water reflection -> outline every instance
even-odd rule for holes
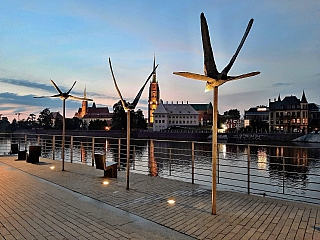
[[[151,139],[149,147],[149,175],[152,176],[158,176],[158,169],[157,162],[155,158],[154,149],[154,143]]]

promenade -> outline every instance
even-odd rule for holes
[[[316,239],[320,239],[320,206],[312,204],[307,204],[223,191],[217,192],[217,215],[211,215],[211,189],[200,185],[130,173],[130,190],[126,190],[125,171],[119,171],[117,179],[109,179],[109,185],[103,185],[103,171],[87,165],[65,163],[65,171],[61,171],[62,162],[49,159],[41,158],[39,164],[32,164],[16,160],[18,156],[0,156],[0,239]],[[171,205],[167,203],[167,199],[175,199],[175,204]]]

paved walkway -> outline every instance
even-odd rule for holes
[[[61,162],[42,158],[40,164],[30,164],[23,161],[16,161],[16,157],[0,157],[0,232],[0,239],[190,239],[194,238],[199,239],[320,239],[320,206],[279,200],[224,191],[217,193],[217,215],[211,215],[211,190],[199,185],[136,174],[130,174],[130,190],[126,190],[125,171],[118,172],[118,179],[109,179],[109,185],[101,184],[104,179],[102,171],[86,165],[65,163],[65,171],[61,171]],[[175,199],[176,203],[170,206],[167,202],[171,198]],[[56,166],[53,170],[49,166]]]

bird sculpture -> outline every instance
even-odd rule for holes
[[[260,74],[260,72],[253,72],[240,75],[236,76],[229,76],[228,73],[233,65],[247,37],[252,26],[254,20],[252,18],[249,22],[243,37],[235,53],[226,67],[221,71],[223,72],[218,72],[215,62],[210,40],[209,32],[207,22],[203,12],[200,16],[201,24],[201,30],[203,47],[204,57],[204,75],[200,74],[193,73],[187,72],[173,72],[173,74],[179,75],[184,77],[193,79],[197,80],[206,81],[206,85],[205,92],[212,90],[214,87],[219,86],[223,84],[228,81],[241,79],[253,76]]]
[[[75,81],[70,89],[66,92],[62,92],[59,88],[55,83],[54,81],[50,79],[51,82],[59,94],[54,95],[50,96],[38,96],[40,97],[35,96],[34,98],[60,98],[63,102],[63,118],[62,141],[62,171],[64,171],[64,166],[65,148],[65,102],[68,98],[69,99],[84,101],[94,101],[91,99],[89,99],[85,97],[84,98],[76,97],[72,95],[70,95],[70,93],[76,83],[76,81]]]
[[[54,98],[58,97],[63,100],[65,100],[69,98],[74,100],[87,101],[93,101],[92,99],[84,98],[77,97],[70,95],[70,93],[76,83],[76,81],[75,81],[70,89],[66,92],[62,92],[59,88],[55,83],[54,81],[50,79],[51,82],[55,88],[55,89],[60,93],[55,95],[49,96],[36,96],[33,98]]]
[[[122,96],[119,88],[116,81],[112,67],[111,60],[109,57],[109,64],[115,87],[119,96],[123,107],[125,111],[127,111],[134,110],[137,105],[140,98],[147,83],[150,79],[153,74],[158,66],[158,65],[155,66],[152,72],[147,79],[144,84],[139,91],[136,96],[132,103],[130,103],[124,100]]]

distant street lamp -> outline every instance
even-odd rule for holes
[[[217,151],[217,132],[218,110],[218,87],[227,81],[236,80],[253,76],[260,74],[260,72],[253,72],[236,76],[229,76],[227,75],[229,71],[234,63],[248,35],[253,23],[253,18],[249,22],[247,28],[241,41],[235,53],[231,59],[229,63],[222,71],[223,72],[218,72],[214,59],[213,52],[211,46],[209,32],[207,22],[203,12],[200,16],[201,22],[201,28],[202,38],[204,57],[204,75],[200,74],[193,73],[187,72],[174,72],[173,74],[179,75],[185,77],[197,80],[206,81],[206,85],[205,92],[209,91],[213,89],[214,94],[213,99],[214,104],[213,109],[213,115],[212,138],[212,214],[216,214],[216,173]]]
[[[112,67],[111,63],[111,59],[109,57],[109,64],[111,72],[115,87],[120,98],[122,105],[122,106],[127,113],[127,152],[126,179],[126,189],[129,190],[129,179],[130,159],[130,111],[133,111],[137,105],[139,100],[146,85],[158,66],[159,65],[155,66],[152,72],[147,79],[144,84],[139,91],[132,103],[130,103],[124,100],[118,87],[117,84]]]
[[[87,101],[93,101],[92,99],[76,97],[69,94],[76,83],[76,80],[74,83],[71,88],[67,92],[63,93],[54,82],[54,81],[50,79],[51,82],[55,88],[59,93],[59,94],[54,95],[50,96],[46,96],[34,97],[35,98],[54,98],[59,97],[63,102],[63,121],[62,140],[62,171],[64,171],[65,149],[65,100],[69,98],[74,100]]]

